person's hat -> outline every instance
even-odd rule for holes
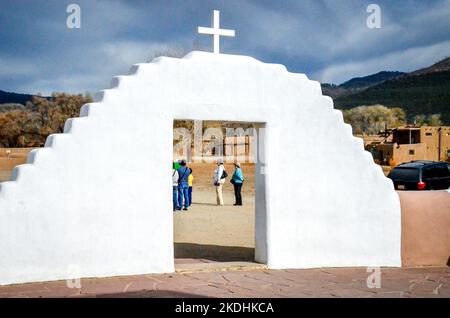
[[[217,163],[219,164],[219,165],[224,163],[223,160],[224,159],[218,159]]]
[[[186,166],[186,160],[182,159],[184,160],[181,160],[180,164],[184,166],[185,164]]]
[[[235,166],[240,167],[241,167],[241,166],[240,162],[236,162],[235,165]]]

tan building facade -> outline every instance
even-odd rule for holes
[[[392,131],[392,136],[386,137],[382,142],[378,141],[372,142],[366,145],[366,150],[370,151],[378,164],[395,166],[401,163],[417,160],[444,161],[449,161],[450,153],[450,127],[446,126],[436,127],[427,126],[419,127],[407,127],[398,127]]]
[[[421,137],[420,135],[421,142],[427,144],[427,160],[440,161],[447,161],[450,156],[450,127],[422,127],[421,130]]]
[[[185,139],[181,141],[174,140],[173,159],[175,160],[184,159],[190,162],[215,162],[219,157],[228,163],[233,163],[237,162],[244,163],[255,163],[256,153],[256,138],[250,134],[245,136],[227,136],[223,137],[219,136],[210,136],[210,138],[204,140],[196,147],[190,139]]]

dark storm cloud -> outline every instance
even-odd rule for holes
[[[237,30],[236,38],[222,40],[222,50],[227,53],[251,55],[263,61],[285,64],[291,71],[306,73],[310,77],[321,81],[338,83],[354,76],[359,76],[383,70],[395,70],[408,71],[431,64],[442,58],[450,55],[450,0],[424,1],[354,1],[350,0],[332,1],[302,1],[298,0],[272,1],[250,1],[238,0],[216,1],[173,0],[157,1],[75,1],[15,1],[1,0],[0,5],[0,90],[48,94],[54,91],[82,92],[93,91],[107,87],[112,76],[126,73],[132,64],[147,61],[153,54],[173,47],[191,49],[195,44],[209,51],[210,39],[196,33],[196,26],[209,26],[212,9],[221,9],[221,25],[225,28],[233,28]],[[382,29],[369,29],[366,25],[367,14],[366,9],[369,3],[378,3],[382,11]],[[81,29],[67,29],[66,24],[66,6],[72,2],[81,6]]]

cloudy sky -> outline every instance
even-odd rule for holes
[[[131,64],[148,61],[152,57],[168,50],[189,51],[193,49],[212,50],[210,37],[197,34],[197,26],[209,26],[213,9],[221,10],[221,27],[236,29],[236,37],[222,39],[221,45],[223,53],[249,55],[266,62],[283,63],[290,71],[306,73],[310,78],[324,82],[340,83],[353,77],[366,75],[385,70],[410,71],[430,65],[450,55],[450,0],[366,0],[278,0],[209,0],[84,0],[0,0],[0,89],[17,92],[50,94],[56,91],[63,91],[75,93],[94,92],[107,87],[113,75],[127,74]],[[70,3],[77,3],[81,9],[81,29],[70,29],[65,25],[69,14],[65,12]],[[381,9],[381,29],[371,29],[367,27],[367,5],[377,3]]]

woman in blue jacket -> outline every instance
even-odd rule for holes
[[[235,206],[242,206],[242,198],[241,194],[242,186],[244,181],[244,177],[242,172],[240,163],[236,161],[235,166],[235,170],[232,177],[230,182],[232,183],[234,187],[235,197]]]

